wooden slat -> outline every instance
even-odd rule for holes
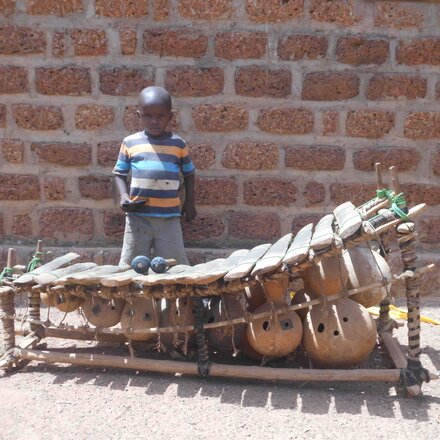
[[[55,271],[48,272],[34,277],[34,281],[38,284],[42,286],[49,284],[54,281],[58,279],[74,273],[78,273],[82,271],[88,270],[96,266],[96,264],[91,262],[86,263],[77,263],[67,267],[54,270]]]
[[[152,286],[162,284],[193,284],[196,279],[204,275],[213,269],[219,267],[227,258],[216,258],[218,259],[195,265],[197,266],[186,266],[186,269],[180,272],[171,272],[164,274],[158,274],[162,276],[152,275],[145,275],[132,280],[135,282],[143,285],[144,286]]]
[[[241,249],[234,252],[222,263],[218,266],[212,269],[207,273],[203,275],[196,279],[194,284],[201,285],[208,284],[217,280],[221,278],[226,274],[239,263],[242,259],[246,257],[250,250],[245,249]]]
[[[295,265],[301,263],[307,259],[308,257],[313,229],[313,224],[311,223],[302,228],[297,234],[294,239],[287,252],[283,259],[283,263],[290,265]]]
[[[107,275],[126,271],[125,269],[118,266],[108,265],[98,266],[92,268],[88,270],[66,276],[55,281],[52,283],[55,285],[78,284],[83,285],[91,285],[98,284],[101,278]]]
[[[54,270],[66,265],[75,260],[81,257],[80,255],[73,252],[71,252],[63,256],[58,257],[51,261],[20,277],[13,283],[17,285],[22,285],[34,282],[34,276],[53,271]]]
[[[281,266],[284,257],[290,245],[293,238],[293,235],[290,233],[284,236],[274,243],[261,259],[257,261],[255,266],[251,274],[253,276],[261,275],[272,271]]]
[[[318,251],[326,248],[332,245],[334,240],[334,233],[333,229],[334,215],[332,214],[328,214],[321,219],[316,226],[311,240],[310,246],[313,250]]]
[[[163,284],[172,284],[171,280],[173,279],[175,275],[190,270],[192,266],[184,265],[177,265],[168,269],[165,273],[159,274],[154,273],[150,275],[140,275],[133,277],[132,282],[140,284],[146,286],[150,286],[158,284],[158,285]]]
[[[250,250],[246,256],[242,258],[238,264],[227,273],[224,277],[224,281],[230,281],[238,279],[247,276],[251,272],[255,265],[258,260],[264,256],[271,246],[272,245],[268,243],[257,246]]]
[[[350,237],[354,234],[361,228],[362,224],[362,217],[351,202],[347,202],[340,205],[333,211],[338,227],[338,235],[344,240]]]
[[[132,269],[124,271],[126,272],[112,274],[104,277],[100,279],[100,283],[104,286],[109,287],[116,287],[129,285],[132,281],[132,279],[139,276],[139,273]]]

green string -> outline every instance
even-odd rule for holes
[[[30,272],[32,271],[43,264],[43,258],[42,260],[43,255],[50,253],[48,252],[36,252],[29,263],[26,268],[26,272]]]
[[[9,267],[5,267],[1,273],[0,274],[0,285],[4,284],[3,283],[3,279],[7,277],[12,277],[13,273],[13,269]]]
[[[376,197],[379,198],[386,198],[390,200],[391,200],[394,195],[394,193],[392,190],[388,189],[379,189],[377,190],[376,191]]]

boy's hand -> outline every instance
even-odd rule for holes
[[[125,207],[124,205],[131,202],[129,195],[126,193],[122,194],[121,193],[120,200],[120,207],[125,213],[126,211]]]
[[[194,203],[186,201],[184,202],[182,209],[182,215],[186,215],[186,221],[190,222],[191,221],[197,216],[197,212],[195,208]]]

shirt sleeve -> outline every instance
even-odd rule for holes
[[[187,176],[192,174],[195,173],[195,167],[190,157],[189,152],[188,145],[187,147],[186,142],[184,148],[182,148],[181,153],[181,169],[183,176]]]
[[[125,144],[126,143],[122,142],[117,161],[113,170],[113,174],[127,176],[131,168],[130,158]]]

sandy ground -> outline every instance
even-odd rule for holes
[[[321,439],[347,438],[352,439],[434,439],[440,435],[440,380],[423,385],[424,397],[417,399],[406,399],[389,383],[267,383],[191,377],[176,376],[79,367],[44,365],[33,362],[13,375],[0,374],[0,440],[31,439],[228,439],[234,438]],[[440,370],[440,327],[422,324],[423,364],[432,371]],[[46,339],[47,346],[69,351],[76,347],[77,351],[116,353],[126,349],[80,342]],[[440,299],[424,301],[423,313],[440,321]],[[406,331],[404,327],[398,331],[399,340],[405,345]]]

